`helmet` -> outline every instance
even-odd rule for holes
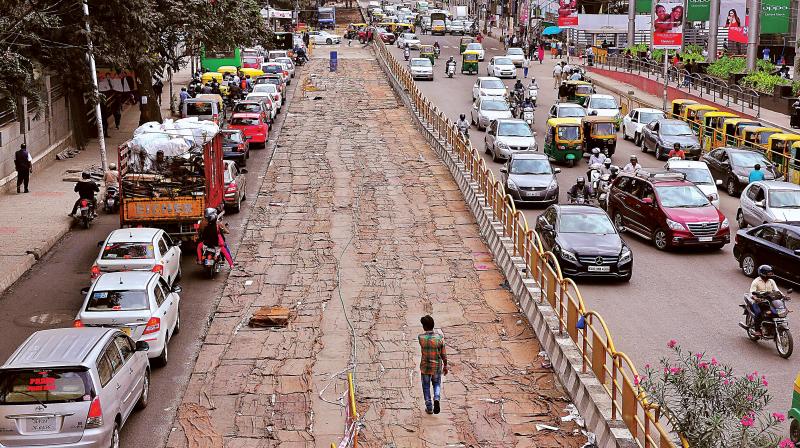
[[[606,158],[603,162],[603,164],[607,167],[609,167],[611,164],[611,160],[610,158]]]
[[[638,161],[638,159],[636,155],[632,154],[629,159],[631,161]]]
[[[758,267],[758,275],[763,278],[769,278],[771,277],[773,273],[773,269],[771,265],[767,265],[765,264]]]
[[[83,173],[82,171],[82,179],[90,179],[91,176],[89,172],[84,171]]]
[[[619,167],[615,166],[612,166],[610,169],[611,173],[613,174],[617,174],[619,171]]]
[[[465,114],[461,113],[463,114],[460,114],[460,120],[463,120],[461,121],[465,120]]]
[[[585,184],[585,180],[584,177],[580,176],[578,178],[577,176],[576,183],[577,185],[581,186]]]
[[[111,170],[116,170],[116,168],[117,168],[115,163],[111,163],[108,165],[108,169]]]
[[[204,214],[205,219],[210,222],[215,220],[217,217],[218,212],[216,208],[206,208]]]
[[[596,155],[600,153],[600,149],[596,147],[592,149],[592,153]]]

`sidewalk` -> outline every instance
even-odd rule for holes
[[[83,170],[100,165],[99,143],[95,138],[86,144],[86,149],[72,158],[56,161],[47,168],[32,173],[29,186],[31,193],[27,194],[8,193],[0,194],[0,209],[5,210],[0,216],[0,279],[0,295],[19,278],[64,235],[69,231],[74,219],[67,216],[76,198],[73,181],[64,181],[64,177],[75,178]],[[138,127],[139,115],[138,106],[126,106],[119,131],[114,128],[114,119],[110,119],[108,131],[110,136],[105,139],[108,160],[115,163],[117,159],[117,147],[132,136],[133,130]],[[178,88],[189,81],[189,70],[175,74],[173,84]],[[168,88],[164,88],[162,99],[162,116],[169,117]]]
[[[408,111],[400,104],[369,48],[340,46],[337,73],[328,72],[327,47],[297,73],[296,89],[313,76],[316,89],[303,98],[299,91],[288,107],[285,128],[254,204],[237,259],[203,344],[167,444],[168,448],[255,447],[328,447],[342,438],[345,414],[339,402],[346,385],[342,372],[354,366],[358,407],[364,425],[359,438],[361,446],[410,448],[458,446],[581,447],[586,441],[573,422],[561,422],[568,399],[550,369],[543,369],[539,343],[515,303],[478,232],[477,225],[451,175],[413,126]],[[418,373],[420,318],[430,312],[447,340],[451,371],[443,381],[442,414],[425,414]],[[285,306],[292,314],[287,328],[254,329],[246,325],[251,315],[262,306]],[[537,430],[536,424],[552,425],[556,430]]]

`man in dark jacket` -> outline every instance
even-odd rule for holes
[[[78,193],[80,197],[76,201],[69,216],[73,216],[77,211],[80,204],[81,200],[86,199],[90,203],[90,208],[94,213],[95,207],[95,193],[100,191],[98,184],[92,180],[90,174],[87,172],[83,172],[81,181],[77,182],[73,190]]]
[[[26,148],[26,144],[22,143],[18,151],[15,152],[15,168],[17,172],[17,193],[20,193],[20,187],[24,185],[24,193],[29,193],[28,184],[29,186],[29,179],[32,168],[32,159]]]

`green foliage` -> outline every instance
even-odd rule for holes
[[[782,77],[759,71],[748,75],[741,80],[739,84],[743,87],[755,89],[756,91],[772,95],[774,91],[774,87],[780,85],[789,85],[790,81]]]
[[[723,56],[716,61],[710,64],[707,69],[707,73],[710,75],[721,78],[726,79],[733,73],[742,73],[746,68],[746,62],[744,58],[736,57]]]

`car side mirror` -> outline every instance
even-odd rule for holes
[[[247,174],[248,172],[249,171],[245,168],[241,168],[243,169],[240,169],[240,173],[243,174]]]
[[[477,104],[474,104],[473,107],[473,109],[478,110],[478,108]]]
[[[755,201],[754,203],[757,207],[764,208],[765,208],[765,201],[763,200],[759,200],[761,201]]]
[[[104,241],[102,240],[97,242],[97,247],[101,247],[104,243]]]
[[[506,167],[502,167],[499,169],[500,173],[508,174],[506,173],[508,173],[508,169]]]
[[[642,202],[647,205],[652,205],[653,203],[653,199],[649,197],[646,197],[642,199]]]
[[[145,352],[149,351],[149,347],[150,348],[148,343],[144,341],[137,341],[135,347],[137,352]]]
[[[171,289],[171,292],[176,293],[181,293],[182,291],[182,287],[179,285],[173,285]]]
[[[561,168],[554,168],[554,173],[556,174],[561,173]]]
[[[717,186],[721,186],[723,185],[723,181],[721,179],[717,179],[715,182],[715,183]]]
[[[721,165],[726,166],[730,166],[730,162],[726,160],[727,161],[723,161],[722,160]]]
[[[90,287],[85,287],[80,290],[81,295],[85,295],[89,293]]]

